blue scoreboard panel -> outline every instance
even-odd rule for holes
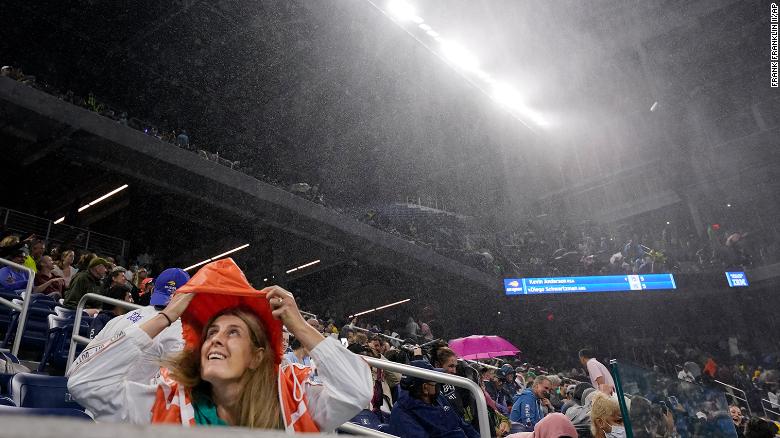
[[[661,290],[677,289],[673,274],[642,274],[637,275],[586,276],[582,277],[560,277],[538,278],[504,279],[505,294],[510,295],[554,294],[563,293],[580,293]]]
[[[749,285],[745,272],[725,272],[730,287],[748,287]]]

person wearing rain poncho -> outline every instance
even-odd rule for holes
[[[173,423],[185,425],[226,425],[278,429],[296,432],[333,430],[357,414],[372,396],[369,366],[359,357],[349,352],[337,340],[324,338],[303,319],[291,294],[280,287],[272,286],[259,291],[252,288],[232,259],[223,259],[206,265],[179,289],[163,311],[138,326],[131,326],[105,342],[86,349],[70,369],[68,387],[73,399],[106,421],[137,423]],[[155,337],[181,316],[185,348],[179,354],[166,358],[158,376],[148,381],[135,381],[130,378],[133,364]],[[317,364],[318,380],[315,384],[309,377],[312,368],[282,362],[282,323],[307,349]]]

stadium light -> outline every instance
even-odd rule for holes
[[[443,53],[448,60],[460,68],[470,71],[477,71],[479,67],[479,63],[476,57],[464,47],[457,43],[445,40],[441,44],[441,48]]]
[[[536,125],[544,127],[550,126],[550,121],[540,114],[523,103],[522,95],[512,87],[507,84],[499,82],[493,82],[493,88],[492,97],[495,101],[504,106],[518,117],[528,119],[535,123]]]
[[[393,16],[399,20],[404,21],[412,21],[416,18],[423,20],[418,16],[417,16],[415,8],[410,4],[403,0],[392,0],[387,4],[387,9]]]
[[[286,275],[291,273],[305,268],[311,266],[315,265],[321,262],[322,261],[318,259],[318,260],[313,261],[297,267],[286,271]]]
[[[402,304],[410,301],[412,299],[406,299],[399,301],[389,304],[371,309],[361,312],[359,312],[353,315],[350,315],[349,318],[353,318],[359,316],[370,313],[387,308]]]
[[[414,6],[405,0],[389,0],[384,11],[395,20],[401,22],[412,22],[440,45],[441,54],[453,66],[471,73],[493,88],[492,97],[496,102],[503,105],[515,118],[529,120],[540,127],[548,127],[552,124],[547,118],[524,104],[520,95],[511,87],[506,84],[499,83],[486,72],[480,70],[478,58],[464,47],[450,40],[444,38],[419,16]],[[655,111],[658,107],[658,102],[654,102],[650,111]],[[477,87],[484,91],[483,87]]]
[[[487,83],[492,85],[492,84],[496,83],[495,79],[492,78],[489,73],[486,72],[482,70],[476,70],[475,73],[480,79]]]
[[[538,112],[527,107],[528,106],[523,105],[519,110],[520,116],[531,120],[537,125],[541,127],[547,127],[551,125],[550,121]]]
[[[88,203],[78,208],[78,212],[82,212],[90,207],[95,205],[129,187],[127,183],[118,188],[111,191]],[[59,224],[66,220],[64,216],[52,222],[55,224]]]
[[[214,256],[210,258],[197,263],[186,268],[183,269],[186,271],[188,271],[194,268],[205,264],[219,259],[228,255],[249,247],[250,245],[247,243],[218,255]]]

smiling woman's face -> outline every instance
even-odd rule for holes
[[[223,384],[236,382],[240,380],[246,370],[256,368],[261,354],[253,344],[251,332],[245,322],[235,315],[223,315],[214,320],[207,329],[204,341],[201,347],[201,378],[205,381],[213,384]]]

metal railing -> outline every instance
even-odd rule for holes
[[[81,325],[82,315],[87,302],[91,300],[110,304],[127,309],[134,310],[142,308],[143,306],[125,301],[116,299],[93,293],[86,293],[79,301],[76,308],[75,315],[66,366],[66,374],[70,369],[71,365],[75,358],[76,347],[77,343],[85,345],[89,344],[90,339],[79,335],[79,330]]]
[[[780,420],[780,407],[777,403],[773,403],[769,400],[765,399],[761,399],[761,406],[764,414],[764,418],[769,419],[776,421]],[[769,417],[768,413],[772,414],[775,418]]]
[[[381,333],[376,333],[364,328],[352,325],[346,325],[348,326],[344,326],[348,329],[355,330],[376,335],[392,340],[399,342],[402,344],[404,344],[408,342],[406,340]]]
[[[618,361],[615,359],[610,359],[610,369],[615,385],[615,390],[617,397],[621,414],[625,428],[627,438],[633,438],[633,430],[630,417],[625,395],[623,391],[623,385],[620,377]]]
[[[397,436],[376,430],[365,427],[351,422],[347,422],[336,429],[340,430],[340,431],[355,435],[369,436],[381,438],[397,438]]]
[[[733,402],[738,405],[743,404],[747,409],[749,415],[752,415],[751,407],[747,399],[747,396],[745,391],[731,385],[725,383],[718,380],[712,380],[716,383],[724,387],[724,393],[727,397],[731,397],[732,399],[740,401],[744,403]],[[735,391],[741,394],[741,397],[734,393]]]
[[[479,422],[479,432],[482,438],[491,438],[488,416],[487,407],[484,394],[481,388],[474,382],[466,378],[437,371],[433,371],[413,366],[396,363],[367,356],[361,356],[371,366],[377,368],[415,377],[428,379],[428,380],[451,385],[467,389],[472,393],[477,405],[477,415]]]
[[[20,347],[25,327],[31,301],[32,301],[32,293],[35,273],[29,268],[25,266],[17,264],[8,260],[0,258],[0,264],[2,264],[17,269],[26,271],[28,275],[28,279],[25,289],[23,303],[20,309],[18,305],[6,300],[0,301],[0,303],[20,312],[19,314],[14,342],[11,351],[14,356],[18,356],[18,352]],[[11,330],[10,326],[7,330]]]
[[[59,243],[69,242],[75,247],[113,256],[119,254],[125,257],[126,241],[117,237],[95,232],[90,230],[71,226],[64,223],[56,224],[48,219],[6,208],[0,207],[0,216],[5,226],[10,230],[21,233],[33,233],[42,236],[47,245],[54,242]]]

